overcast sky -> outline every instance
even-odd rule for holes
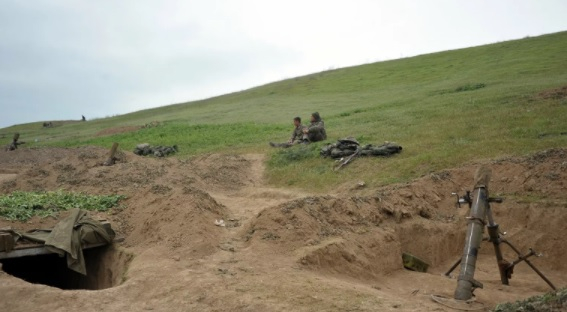
[[[352,0],[348,1],[316,0],[189,0],[183,1],[133,0],[129,1],[111,0],[0,0],[0,128],[26,122],[101,117],[122,114],[142,109],[211,97],[275,81],[325,70],[446,50],[473,46],[567,30],[567,0]]]

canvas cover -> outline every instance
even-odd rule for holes
[[[38,229],[23,233],[10,230],[11,234],[15,236],[16,240],[27,240],[37,243],[44,244],[47,249],[62,256],[66,256],[67,264],[68,268],[86,276],[86,268],[83,253],[83,248],[85,245],[102,243],[109,244],[113,241],[115,234],[110,228],[105,228],[101,222],[95,220],[88,216],[87,211],[79,209],[72,209],[69,215],[56,224],[54,228],[47,230]]]

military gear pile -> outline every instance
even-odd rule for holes
[[[169,146],[157,146],[153,147],[146,143],[142,144],[137,145],[133,152],[137,155],[143,156],[152,155],[158,157],[163,157],[168,156],[177,152],[178,150],[177,145]]]
[[[389,156],[401,152],[402,146],[392,142],[385,142],[384,144],[377,146],[369,144],[362,147],[357,140],[351,137],[347,138],[338,140],[336,143],[330,144],[322,147],[320,153],[323,157],[340,158],[351,156],[356,153],[360,156]]]

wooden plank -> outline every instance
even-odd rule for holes
[[[1,233],[0,236],[0,251],[4,251],[8,252],[14,249],[15,243],[14,239],[12,235],[8,233]]]
[[[31,245],[33,246],[28,246],[15,249],[9,252],[0,252],[0,260],[3,259],[17,258],[27,256],[36,256],[50,254],[55,254],[43,245]],[[103,246],[109,244],[104,243],[96,243],[94,244],[88,244],[83,246],[82,250]],[[113,240],[113,243],[120,242],[124,240],[124,238],[120,238]]]
[[[115,156],[119,144],[115,142],[113,144],[109,153],[109,157],[108,158],[104,163],[105,166],[110,166],[114,164],[116,159]]]

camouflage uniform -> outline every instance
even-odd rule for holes
[[[303,131],[306,127],[303,125],[301,124],[296,127],[295,128],[292,133],[289,141],[292,144],[297,144],[302,143],[304,139],[304,135]]]
[[[301,124],[294,128],[294,129],[291,135],[289,142],[283,143],[271,143],[269,144],[273,147],[283,147],[285,148],[293,146],[293,145],[302,143],[307,139],[305,134],[302,132],[307,128],[303,125]]]
[[[327,138],[326,132],[324,127],[324,123],[321,119],[320,115],[317,112],[312,114],[313,118],[314,116],[315,121],[311,122],[311,123],[308,128],[307,138],[310,142],[314,142],[326,140]]]

